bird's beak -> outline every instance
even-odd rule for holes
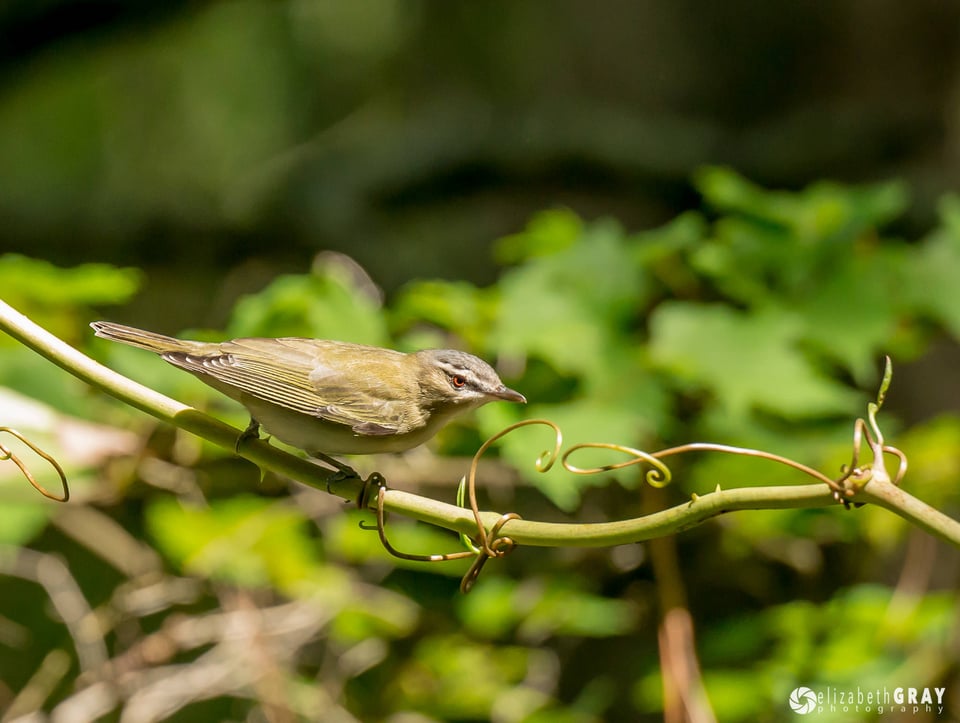
[[[496,399],[513,402],[526,403],[526,397],[520,393],[505,386],[502,386],[498,389],[489,395]]]

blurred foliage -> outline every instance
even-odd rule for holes
[[[892,174],[909,178],[918,195],[908,212],[911,223],[930,224],[933,199],[958,180],[956,105],[960,48],[956,35],[960,4],[946,2],[864,4],[788,2],[782,9],[748,0],[709,4],[538,2],[436,3],[389,0],[320,1],[7,0],[0,5],[0,205],[5,248],[73,264],[95,258],[150,268],[150,285],[136,303],[141,319],[166,297],[180,306],[154,318],[181,327],[196,321],[221,325],[230,301],[264,277],[226,291],[220,304],[197,303],[225,266],[234,270],[251,260],[271,274],[301,269],[318,247],[349,251],[390,291],[409,278],[426,275],[489,282],[497,271],[486,250],[489,239],[512,231],[535,210],[558,200],[587,215],[613,215],[635,228],[656,224],[695,203],[686,180],[701,164],[726,162],[770,184],[794,186],[823,175],[850,181]]]
[[[386,323],[380,309],[380,299],[368,290],[372,285],[371,281],[367,287],[355,282],[364,280],[363,272],[345,257],[334,254],[322,254],[315,263],[315,273],[307,275],[290,275],[277,278],[261,293],[243,298],[237,304],[227,332],[234,338],[244,336],[304,336],[318,338],[349,339],[357,343],[383,345],[387,343]]]
[[[67,270],[58,268],[48,262],[13,254],[0,255],[0,287],[7,302],[38,323],[60,335],[72,336],[82,321],[90,315],[93,306],[125,303],[136,293],[140,285],[140,271],[131,268],[121,269],[104,264],[89,263]],[[0,344],[11,347],[12,341],[4,336]]]
[[[0,706],[27,704],[16,693],[28,689],[44,710],[72,705],[81,659],[51,684],[35,676],[49,651],[79,647],[73,628],[37,601],[86,600],[99,622],[103,654],[125,668],[123,691],[101,713],[138,704],[137,686],[167,679],[167,688],[147,688],[166,702],[169,720],[248,720],[259,707],[308,721],[346,715],[365,721],[416,712],[422,720],[572,721],[655,720],[663,706],[657,635],[658,581],[639,545],[606,551],[525,549],[489,566],[470,597],[455,593],[462,566],[396,563],[357,521],[371,519],[314,491],[281,489],[226,453],[188,439],[64,380],[66,375],[35,359],[25,374],[24,350],[5,342],[0,349],[0,384],[34,398],[44,414],[4,402],[2,423],[19,427],[57,455],[75,483],[78,501],[62,508],[34,497],[22,480],[0,465],[0,647]],[[412,281],[384,304],[371,279],[344,256],[321,254],[310,273],[283,276],[237,303],[225,330],[199,330],[190,334],[325,336],[408,349],[426,345],[455,345],[489,358],[531,401],[528,406],[490,405],[407,458],[415,470],[389,482],[411,488],[441,457],[473,453],[484,437],[519,419],[544,416],[562,425],[566,444],[603,440],[649,449],[697,440],[756,446],[832,471],[848,459],[853,419],[875,393],[881,356],[889,352],[898,364],[924,358],[932,342],[960,334],[960,200],[944,198],[939,227],[914,242],[885,237],[885,229],[906,209],[906,190],[895,182],[860,188],[822,182],[796,192],[768,191],[723,168],[707,168],[694,178],[705,205],[653,230],[632,233],[613,220],[586,221],[567,209],[545,211],[495,246],[503,276],[490,287],[439,280]],[[720,721],[782,721],[795,686],[949,686],[950,713],[960,716],[955,642],[956,551],[937,548],[884,510],[835,508],[731,514],[677,538],[707,691]],[[137,350],[91,341],[84,327],[96,307],[125,303],[136,288],[137,272],[90,266],[64,270],[10,256],[0,258],[4,297],[123,373],[241,423],[244,416],[194,379]],[[532,470],[537,453],[549,444],[538,429],[523,428],[498,444],[499,455],[531,485],[479,484],[497,509],[516,509],[528,518],[612,518],[639,514],[639,473],[586,477]],[[960,416],[949,414],[900,430],[885,409],[883,425],[911,457],[906,486],[955,516]],[[805,483],[796,472],[749,459],[702,456],[675,462],[669,504],[716,486]],[[425,552],[454,550],[457,536],[392,519],[387,527],[397,547]],[[181,671],[231,671],[202,694],[176,682]],[[31,554],[66,562],[59,586],[30,567]],[[454,480],[421,492],[451,499]]]

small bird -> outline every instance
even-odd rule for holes
[[[244,435],[255,435],[260,423],[276,438],[330,462],[328,455],[400,452],[424,443],[457,415],[496,400],[526,403],[525,396],[505,386],[491,366],[472,354],[450,349],[428,349],[409,354],[387,349],[344,342],[293,337],[279,338],[245,338],[213,343],[182,340],[115,323],[100,321],[90,324],[97,336],[158,353],[166,362],[192,373],[205,383],[244,405],[251,414],[251,423]]]

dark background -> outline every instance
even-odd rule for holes
[[[900,177],[914,192],[905,232],[929,227],[936,198],[958,182],[958,36],[960,4],[941,0],[860,2],[487,2],[209,2],[5,2],[0,13],[0,247],[70,264],[94,259],[146,267],[151,281],[130,314],[166,329],[222,322],[237,293],[259,287],[279,270],[302,270],[319,249],[342,249],[357,259],[388,292],[412,277],[435,276],[490,282],[496,272],[487,247],[493,238],[516,231],[535,210],[565,204],[588,218],[611,214],[633,230],[656,225],[698,202],[688,180],[701,164],[728,164],[762,185],[793,188],[823,177],[855,182]]]

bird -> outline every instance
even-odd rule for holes
[[[507,387],[489,364],[469,353],[453,349],[428,349],[407,353],[389,349],[339,341],[294,337],[272,338],[240,338],[218,343],[183,340],[113,322],[97,321],[90,324],[96,336],[154,352],[165,361],[198,377],[201,381],[242,404],[251,414],[251,422],[238,443],[246,436],[258,436],[260,425],[273,437],[343,469],[350,469],[331,459],[330,455],[361,455],[402,452],[425,443],[455,417],[493,401],[527,402],[523,394]]]

